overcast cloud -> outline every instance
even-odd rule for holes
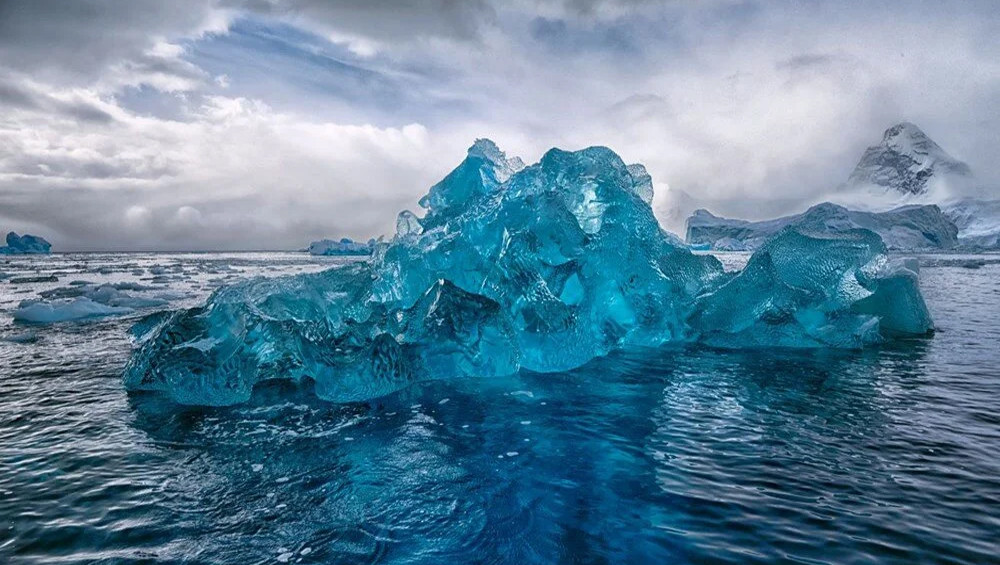
[[[399,209],[412,207],[429,186],[456,166],[475,137],[489,137],[530,163],[552,145],[568,149],[607,144],[630,162],[644,162],[655,180],[657,213],[666,227],[677,230],[693,205],[706,206],[718,213],[755,218],[803,209],[843,183],[862,151],[896,121],[912,120],[992,187],[1000,174],[1000,9],[995,2],[902,0],[898,2],[683,0],[417,1],[222,0],[206,2],[0,0],[0,227],[44,235],[59,249],[295,249],[319,237],[368,237],[389,232]]]

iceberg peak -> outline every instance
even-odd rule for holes
[[[452,215],[462,208],[476,205],[480,200],[497,192],[501,185],[513,175],[524,168],[524,162],[518,157],[509,158],[491,139],[479,138],[468,150],[466,159],[440,182],[431,187],[427,194],[419,200],[419,205],[429,211],[421,223],[426,230],[439,224],[442,218]]]

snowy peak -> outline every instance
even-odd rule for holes
[[[933,179],[948,176],[970,177],[971,172],[967,164],[952,157],[915,125],[905,121],[886,130],[880,143],[867,149],[846,183],[852,187],[875,186],[906,195],[926,194]]]
[[[884,132],[881,144],[901,153],[928,155],[935,152],[944,153],[943,149],[926,135],[919,127],[909,122],[903,122],[889,128]]]

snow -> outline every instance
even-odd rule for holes
[[[880,143],[867,149],[848,179],[847,188],[873,188],[904,195],[919,195],[927,193],[932,186],[932,181],[950,177],[962,179],[972,176],[967,164],[951,156],[914,124],[905,122],[891,127],[885,131]]]
[[[946,202],[942,206],[944,213],[959,227],[959,240],[961,245],[967,248],[1000,249],[1000,200],[983,200],[968,198]]]

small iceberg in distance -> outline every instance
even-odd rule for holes
[[[862,228],[877,233],[889,249],[907,251],[952,249],[959,245],[959,229],[937,205],[907,205],[886,212],[876,213],[851,210],[835,204],[826,202],[814,206],[801,214],[757,222],[719,217],[704,209],[697,210],[686,220],[686,241],[692,246],[703,246],[720,251],[751,251],[758,248],[784,228],[792,226],[809,233],[836,233]]]
[[[343,238],[339,240],[324,239],[312,242],[307,250],[311,255],[326,256],[362,256],[371,254],[376,243],[374,239],[370,239],[367,243],[357,242],[349,238]]]
[[[41,237],[28,234],[21,236],[11,230],[6,236],[6,246],[0,246],[0,255],[50,254],[51,250],[51,245],[48,241]]]
[[[203,306],[178,311],[144,322],[123,379],[130,390],[160,391],[181,404],[229,405],[247,401],[255,384],[268,379],[312,380],[318,397],[337,402],[362,401],[386,395],[421,380],[508,375],[523,369],[539,372],[564,371],[623,348],[699,343],[717,347],[864,347],[900,336],[926,334],[932,326],[919,289],[915,264],[890,262],[882,239],[865,229],[818,235],[795,225],[779,232],[756,252],[742,273],[726,273],[716,257],[695,254],[660,228],[650,206],[652,184],[644,168],[627,164],[607,147],[592,147],[574,152],[551,149],[533,166],[508,157],[489,140],[477,140],[464,161],[419,201],[427,210],[423,218],[406,210],[399,215],[394,239],[375,244],[371,260],[336,267],[321,273],[245,281],[217,290]]]

